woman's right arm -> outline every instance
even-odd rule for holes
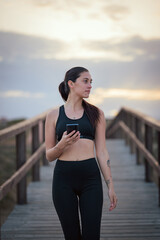
[[[60,143],[56,144],[55,124],[55,123],[55,110],[49,111],[46,117],[45,126],[45,136],[46,154],[46,159],[50,162],[56,159],[62,154],[63,150],[63,149]]]
[[[56,160],[69,146],[77,141],[80,137],[80,136],[79,132],[75,133],[71,138],[71,135],[75,132],[73,131],[67,135],[67,131],[64,132],[60,141],[56,144],[56,139],[55,122],[56,110],[52,110],[47,114],[45,124],[45,136],[46,154],[46,159],[50,162]]]

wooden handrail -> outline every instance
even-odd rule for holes
[[[139,150],[141,151],[146,158],[150,164],[157,172],[160,177],[160,166],[157,161],[155,157],[153,157],[153,155],[145,148],[144,144],[141,143],[133,132],[123,123],[125,122],[119,121],[116,125],[112,127],[108,133],[108,136],[114,134],[114,132],[118,130],[119,128],[123,129],[123,130],[132,141],[134,141],[134,142]]]
[[[106,129],[106,138],[124,137],[127,144],[129,143],[131,149],[131,153],[136,152],[136,160],[137,164],[140,164],[140,161],[144,163],[145,167],[145,181],[147,182],[156,181],[158,186],[159,196],[159,207],[160,205],[160,121],[153,118],[130,108],[126,107],[122,107],[115,118],[109,123]],[[158,173],[158,177],[157,182],[153,177],[153,171],[155,171]],[[153,151],[153,147],[155,147],[155,143],[157,146],[157,157],[155,157]],[[153,130],[157,137],[156,142],[153,138]]]
[[[45,143],[43,143],[38,149],[20,168],[4,183],[0,186],[0,200],[4,198],[8,192],[12,190],[13,187],[15,187],[31,168],[36,162],[42,154],[44,152],[45,148]]]
[[[125,117],[123,116],[122,118],[122,115],[131,115],[133,117],[139,120],[144,124],[146,124],[151,127],[158,131],[160,131],[160,121],[153,118],[136,110],[130,109],[132,108],[125,107],[121,107],[120,111],[118,113],[110,123],[107,127],[108,130],[120,117],[120,119],[124,118],[125,120]]]
[[[152,117],[142,113],[136,110],[131,109],[127,107],[122,107],[119,113],[120,115],[121,111],[125,111],[126,113],[133,114],[131,115],[143,121],[144,124],[147,124],[152,127],[159,131],[160,131],[160,121],[155,119]]]
[[[21,133],[29,129],[45,119],[47,114],[51,109],[48,110],[41,114],[37,115],[37,116],[30,119],[25,120],[19,123],[15,124],[14,125],[1,130],[0,131],[0,141],[3,141],[11,137],[13,137],[20,133]]]
[[[50,109],[35,117],[16,124],[10,127],[0,130],[0,141],[3,141],[11,137],[16,137],[16,148],[17,170],[7,181],[0,186],[0,200],[4,198],[4,197],[13,187],[17,185],[17,203],[22,204],[27,203],[26,188],[26,173],[33,167],[32,176],[34,181],[39,181],[39,159],[42,154],[43,156],[43,164],[47,166],[48,162],[45,157],[44,134],[44,129],[46,116]],[[140,161],[140,154],[142,154],[144,158],[146,173],[145,181],[151,181],[150,172],[151,166],[158,173],[159,179],[158,178],[159,186],[159,206],[160,204],[160,121],[154,119],[146,115],[132,109],[126,107],[122,107],[117,115],[110,123],[107,127],[106,132],[106,137],[115,137],[120,128],[125,135],[127,143],[129,140],[132,152],[135,146],[136,147],[137,165]],[[28,129],[32,129],[32,156],[26,161],[26,141],[25,143],[26,136],[25,134]],[[152,134],[152,129],[157,130],[158,142],[158,159],[155,158],[152,153],[152,140],[151,142]],[[40,146],[38,131],[40,122],[44,123],[43,124],[43,142]],[[139,125],[146,127],[144,129],[144,134],[142,134],[142,130]]]
[[[6,128],[0,131],[0,140],[1,142],[11,137],[16,137],[16,151],[17,169],[15,173],[5,182],[0,186],[0,200],[2,200],[11,189],[15,186],[17,186],[17,204],[23,204],[27,203],[27,186],[26,175],[28,171],[32,168],[32,181],[40,181],[39,172],[39,167],[40,169],[39,163],[40,157],[43,156],[43,165],[48,165],[48,161],[46,160],[45,149],[45,121],[47,113],[52,109],[50,109],[30,119],[25,120],[12,126]],[[28,129],[32,129],[32,154],[30,158],[26,161],[26,132]],[[42,131],[43,137],[42,143],[40,145],[39,138],[39,123],[42,122],[42,127],[43,127]]]

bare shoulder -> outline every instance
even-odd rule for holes
[[[58,118],[59,112],[59,110],[60,106],[57,106],[55,107],[48,112],[46,118],[50,121],[55,125],[56,125],[56,122]]]

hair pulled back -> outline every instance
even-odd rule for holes
[[[59,86],[59,91],[64,101],[67,101],[68,96],[70,91],[70,89],[68,85],[68,81],[70,80],[74,82],[76,82],[76,79],[79,78],[81,73],[84,72],[89,72],[86,68],[82,67],[73,67],[65,73],[64,81],[61,82]],[[100,113],[98,108],[95,106],[89,103],[83,99],[82,101],[82,105],[93,127],[97,127],[96,126],[98,122],[100,117]]]

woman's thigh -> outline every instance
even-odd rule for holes
[[[56,177],[55,176],[53,183],[52,193],[53,201],[54,205],[62,227],[64,235],[66,240],[79,240],[81,239],[80,226],[78,210],[78,199],[76,195],[70,187],[57,181]]]
[[[91,182],[81,194],[79,200],[80,211],[81,215],[82,227],[82,232],[83,240],[99,240],[100,238],[101,218],[102,214],[103,200],[103,194],[102,185],[101,181],[97,180],[97,184],[95,184],[95,180],[92,185]]]

